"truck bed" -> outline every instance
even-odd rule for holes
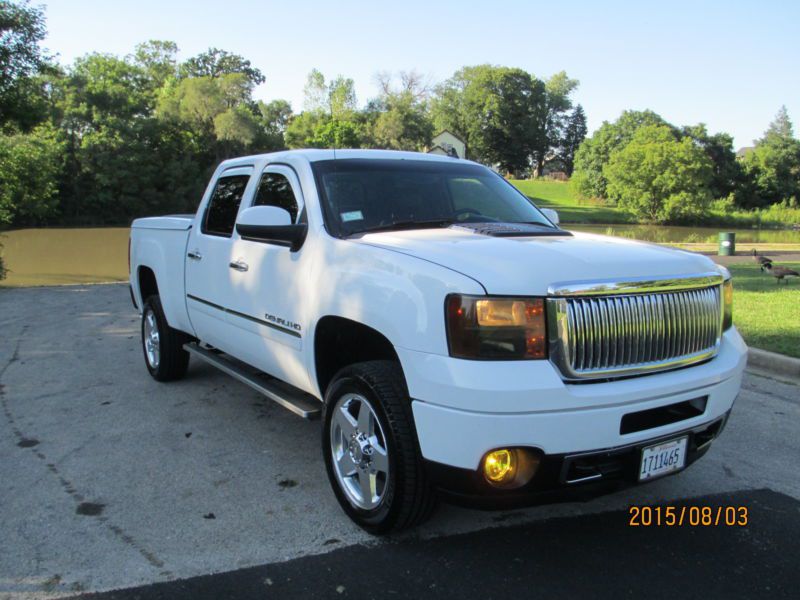
[[[134,229],[149,229],[172,230],[186,230],[190,229],[194,220],[194,215],[167,215],[165,216],[142,218],[134,220],[131,226]]]
[[[130,263],[132,267],[131,283],[138,292],[139,265],[145,265],[158,275],[157,282],[165,315],[170,326],[190,334],[194,334],[188,315],[185,296],[185,265],[189,233],[194,220],[194,215],[170,215],[166,216],[135,219],[131,226]],[[142,297],[140,301],[144,302],[147,298]]]

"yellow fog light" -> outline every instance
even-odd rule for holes
[[[484,460],[484,474],[488,481],[495,484],[501,484],[509,481],[514,477],[516,468],[516,458],[514,450],[504,449],[500,449],[488,453]]]
[[[494,487],[506,489],[516,489],[529,483],[535,476],[539,468],[541,460],[540,452],[531,448],[504,448],[491,451],[486,454],[482,462],[484,476],[488,483]]]

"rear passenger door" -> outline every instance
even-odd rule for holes
[[[225,309],[231,304],[230,289],[232,273],[230,267],[235,221],[253,171],[250,166],[225,170],[218,179],[202,213],[190,232],[186,259],[186,288],[188,313],[195,332],[202,341],[227,351],[229,335]]]
[[[301,350],[305,341],[306,323],[303,311],[309,300],[300,296],[301,282],[304,273],[310,273],[310,253],[306,251],[309,240],[298,251],[293,252],[287,247],[234,237],[232,260],[246,269],[232,272],[232,310],[228,315],[229,322],[236,327],[238,357],[266,372],[303,389],[308,389],[308,376],[302,360]],[[303,195],[297,176],[291,167],[284,165],[268,165],[262,173],[252,196],[251,206],[267,205],[282,208],[288,212],[292,223],[304,222],[306,218]]]

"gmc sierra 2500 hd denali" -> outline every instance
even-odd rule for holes
[[[722,431],[740,387],[747,349],[732,323],[732,290],[729,272],[700,255],[616,238],[564,231],[552,211],[541,210],[494,172],[470,161],[405,152],[308,150],[253,156],[224,161],[216,170],[195,215],[137,219],[132,225],[130,252],[132,297],[142,316],[142,341],[147,370],[160,382],[184,376],[191,355],[210,363],[303,417],[323,416],[322,448],[332,488],[346,514],[374,534],[411,526],[429,516],[439,496],[489,507],[549,501],[572,491],[594,494],[678,472],[700,457]]]

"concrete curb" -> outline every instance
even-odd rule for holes
[[[748,348],[748,367],[754,367],[763,371],[797,379],[800,379],[800,359],[755,348]]]

